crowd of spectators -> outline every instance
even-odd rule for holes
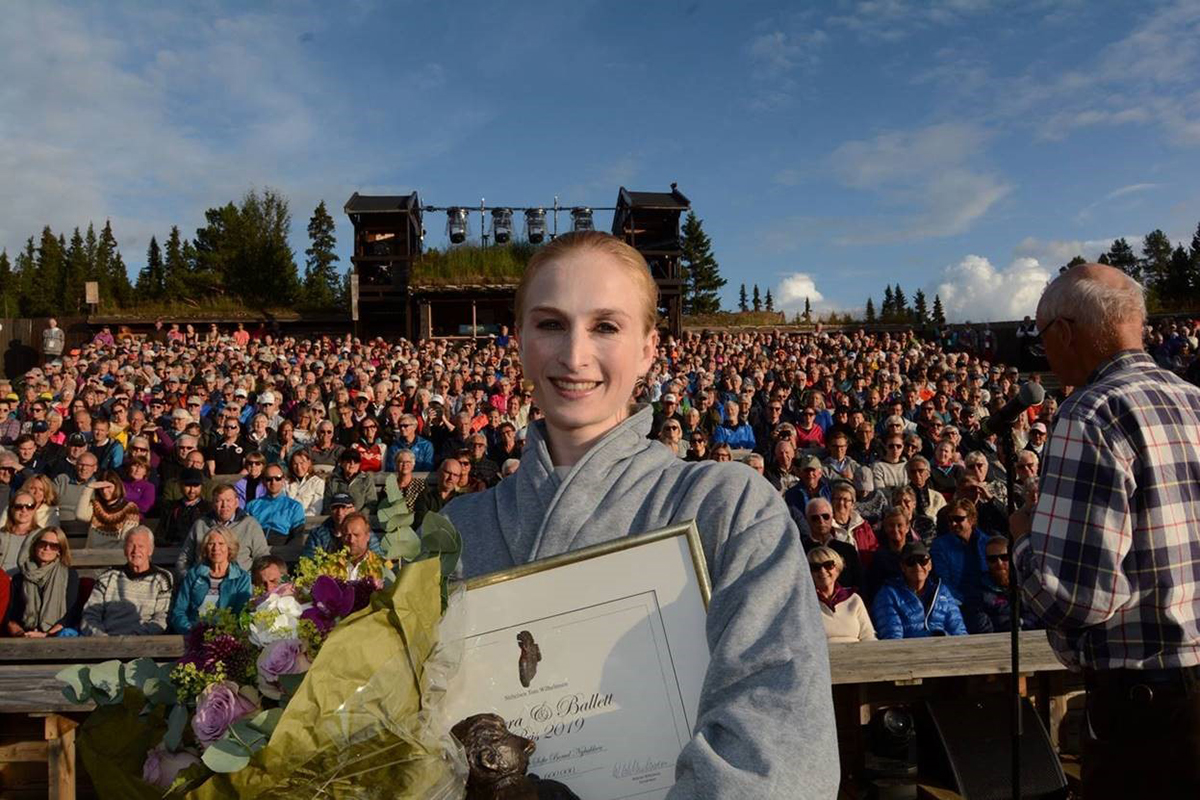
[[[266,333],[160,325],[146,338],[101,331],[90,343],[72,350],[50,341],[44,364],[0,385],[0,631],[11,636],[151,634],[187,630],[209,606],[240,608],[258,586],[278,584],[288,569],[271,547],[303,542],[303,554],[323,549],[343,553],[350,573],[381,558],[379,506],[403,502],[417,525],[460,495],[492,487],[518,470],[527,427],[541,416],[507,330],[485,340],[281,339]],[[707,332],[667,338],[633,400],[655,406],[651,435],[682,460],[741,460],[781,493],[800,532],[831,641],[997,632],[1008,628],[1008,477],[996,433],[983,422],[1038,374],[997,361],[996,336],[984,326],[921,339],[911,331]],[[1073,387],[1054,387],[1045,400],[1017,417],[1014,502],[1035,494],[1040,461],[1059,401]],[[1164,321],[1146,328],[1147,349],[1158,363],[1200,382],[1196,323]],[[89,549],[123,550],[125,563],[83,586],[71,562],[71,539]],[[1018,360],[1036,359],[1036,329],[1022,335]],[[179,549],[172,570],[154,565],[155,547]]]

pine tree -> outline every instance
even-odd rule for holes
[[[0,250],[0,317],[9,318],[16,316],[18,307],[18,283],[6,250]]]
[[[118,243],[112,231],[111,221],[107,220],[97,243],[95,262],[95,278],[100,284],[100,297],[102,305],[121,307],[129,305],[132,298],[132,289],[125,266],[118,250]]]
[[[86,276],[86,281],[98,281],[96,263],[99,243],[93,225],[90,221],[84,239],[85,244]]]
[[[59,303],[63,313],[78,313],[83,307],[85,296],[85,285],[88,270],[86,245],[80,230],[76,227],[65,256],[63,288]]]
[[[1101,261],[1124,271],[1128,275],[1136,280],[1141,280],[1141,270],[1139,261],[1131,246],[1124,238],[1115,239],[1109,250],[1105,255],[1106,260]]]
[[[24,315],[37,317],[48,316],[59,313],[59,306],[64,268],[63,249],[58,238],[54,236],[48,225],[43,230],[34,261],[34,266],[24,286],[26,301]]]
[[[1189,249],[1189,258],[1191,266],[1191,275],[1190,298],[1193,303],[1200,299],[1200,224],[1198,224]]]
[[[928,322],[928,313],[926,296],[922,289],[918,289],[914,297],[913,320],[915,324],[923,326]]]
[[[1144,237],[1143,242],[1143,257],[1140,262],[1143,281],[1150,288],[1159,289],[1168,276],[1173,249],[1172,244],[1164,232],[1159,228]]]
[[[19,312],[20,316],[26,317],[31,316],[30,309],[33,303],[32,293],[34,284],[36,280],[36,253],[33,236],[28,238],[24,248],[16,257],[14,266]]]
[[[769,312],[774,312],[774,302],[772,294],[770,289],[768,287],[765,297],[765,310]]]
[[[1081,255],[1075,255],[1060,271],[1069,270],[1082,265],[1088,263],[1086,259]]]
[[[740,285],[739,298],[739,312],[747,312],[749,309],[745,284],[744,283]]]
[[[1166,273],[1161,279],[1159,285],[1159,296],[1166,306],[1186,307],[1192,285],[1192,263],[1188,251],[1180,244],[1173,250]]]
[[[869,297],[866,303],[865,310],[865,321],[870,324],[876,323],[876,310],[873,302],[873,298]]]
[[[895,313],[895,300],[893,290],[889,283],[885,288],[884,297],[881,310],[882,322],[890,322]]]
[[[752,298],[752,307],[754,312],[760,312],[762,309],[762,301],[758,285],[754,283],[753,287]]]
[[[720,276],[719,265],[712,253],[711,240],[703,230],[702,221],[690,210],[682,227],[681,246],[682,254],[681,265],[685,271],[684,305],[685,313],[696,314],[710,314],[720,312],[719,290],[728,282]]]
[[[136,293],[139,301],[157,300],[163,297],[165,289],[165,271],[160,248],[155,237],[152,236],[147,252],[147,260],[145,265],[139,273],[135,288]]]
[[[894,288],[893,299],[893,313],[894,321],[903,322],[907,321],[909,317],[908,300],[898,282]]]
[[[336,244],[334,219],[329,215],[323,199],[314,211],[307,228],[311,244],[305,251],[307,257],[303,291],[305,303],[314,308],[329,309],[334,307],[339,290],[340,277],[334,264],[340,260],[334,249]]]
[[[811,322],[812,316],[812,310],[809,296],[805,296],[805,303],[804,307],[803,318],[806,323]]]
[[[190,284],[190,266],[184,254],[184,244],[178,226],[172,226],[165,249],[164,273],[163,282],[165,295],[173,301],[192,299],[192,292]]]
[[[936,294],[932,310],[932,320],[936,325],[941,326],[946,324],[946,319],[942,303],[940,299],[940,295]]]

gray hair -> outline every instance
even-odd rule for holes
[[[823,506],[832,512],[832,507],[828,500],[822,497],[814,497],[806,503],[805,512],[805,516],[806,518],[813,512],[814,508],[818,508]]]
[[[126,541],[136,535],[144,535],[147,537],[151,551],[153,551],[155,544],[154,532],[148,527],[144,525],[138,525],[129,531],[125,537]]]
[[[982,451],[972,451],[966,455],[963,461],[964,465],[968,466],[979,463],[985,464],[989,463],[986,456]]]
[[[753,467],[765,467],[765,462],[762,455],[755,453],[749,453],[741,459],[742,462]]]
[[[1146,312],[1144,289],[1138,282],[1123,273],[1118,276],[1118,286],[1112,286],[1073,270],[1069,270],[1048,284],[1039,301],[1036,314],[1040,326],[1049,324],[1058,318],[1069,318],[1078,324],[1100,332],[1104,336],[1111,336],[1116,328],[1123,323],[1144,323]]]

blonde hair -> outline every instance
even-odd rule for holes
[[[834,550],[826,546],[817,546],[808,552],[808,560],[810,564],[819,563],[826,561],[833,561],[839,571],[843,571],[845,566],[844,559]]]
[[[205,535],[201,544],[203,554],[201,558],[207,562],[207,555],[206,551],[208,542],[214,535],[220,537],[225,541],[228,551],[228,560],[231,564],[236,562],[236,558],[241,544],[231,529],[222,527],[216,527],[209,530]]]
[[[46,475],[38,474],[31,477],[23,487],[21,488],[28,493],[28,485],[36,484],[42,487],[44,498],[43,503],[47,506],[57,506],[58,502],[58,494],[54,484]]]
[[[535,252],[528,263],[516,292],[515,303],[515,319],[518,332],[522,324],[529,288],[541,267],[570,255],[589,251],[608,256],[620,266],[634,283],[643,306],[641,316],[644,326],[644,331],[648,333],[656,328],[658,315],[658,287],[651,274],[645,258],[635,249],[623,241],[609,234],[597,231],[578,231],[562,235]]]
[[[63,530],[58,527],[47,527],[33,534],[29,549],[29,558],[32,559],[38,543],[49,535],[53,533],[56,543],[60,546],[59,555],[59,560],[64,566],[71,567],[71,554],[68,538]]]

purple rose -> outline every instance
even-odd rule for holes
[[[307,671],[311,663],[306,654],[302,643],[296,639],[286,639],[273,642],[265,647],[257,660],[258,676],[258,688],[263,695],[272,699],[280,699],[282,691],[279,682],[280,675]]]
[[[338,620],[354,611],[355,589],[349,583],[322,574],[316,580],[311,589],[312,605],[301,614],[301,619],[311,620],[322,634],[327,634]]]
[[[192,721],[192,728],[198,740],[206,747],[221,738],[233,723],[258,711],[258,705],[240,693],[238,685],[231,681],[223,681],[209,686],[200,697]]]
[[[192,751],[185,749],[173,753],[159,745],[148,752],[143,768],[143,780],[165,789],[171,785],[179,773],[192,765],[200,762],[200,758]]]

